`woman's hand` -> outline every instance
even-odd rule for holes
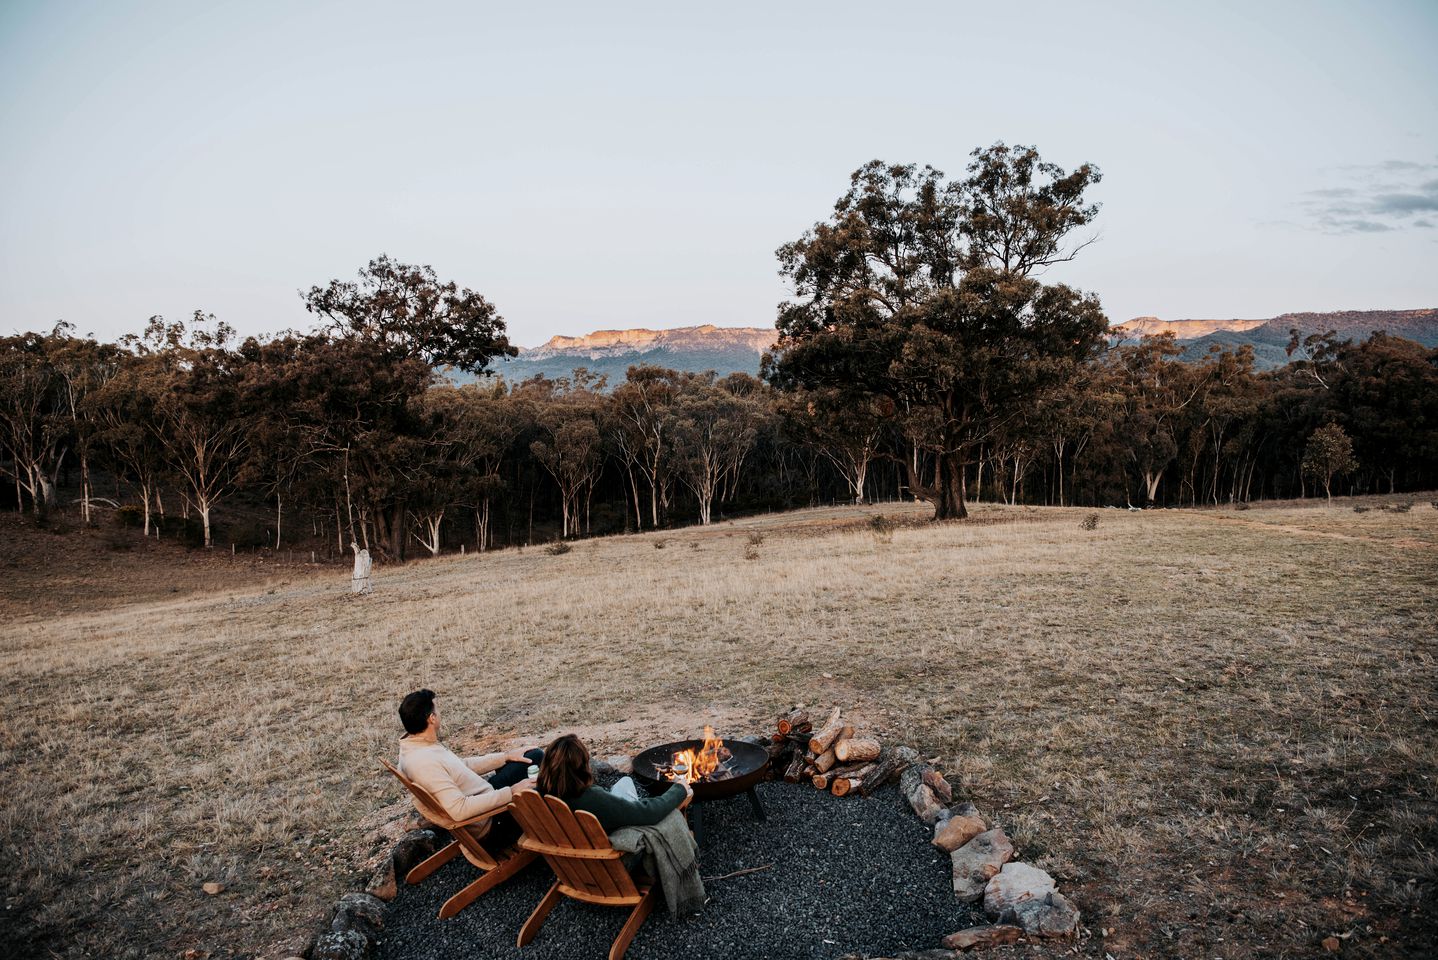
[[[684,789],[686,796],[679,806],[680,810],[687,808],[693,800],[693,792],[692,787],[689,783],[680,781],[679,785]]]
[[[529,759],[526,755],[527,751],[534,748],[517,748],[505,754],[505,760],[510,762],[529,763]]]

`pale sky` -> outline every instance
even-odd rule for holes
[[[854,169],[871,159],[928,164],[961,176],[971,149],[1000,140],[1031,145],[1065,168],[1087,161],[1101,167],[1099,241],[1050,277],[1099,294],[1111,319],[1270,317],[1289,310],[1438,307],[1438,2],[1407,2],[746,4],[232,3],[39,3],[5,0],[0,3],[0,333],[48,328],[61,318],[107,339],[139,328],[152,313],[178,319],[203,308],[249,334],[311,325],[295,291],[353,273],[378,253],[424,264],[493,300],[520,346],[611,327],[770,326],[784,294],[773,251],[828,214]]]

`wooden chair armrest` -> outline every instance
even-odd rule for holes
[[[540,854],[572,859],[603,860],[617,860],[623,856],[622,852],[612,848],[603,850],[578,848],[546,844],[530,839],[528,835],[522,835],[517,845],[522,849]]]
[[[502,813],[509,812],[514,805],[511,803],[463,821],[452,821],[451,827],[465,827],[485,822]]]

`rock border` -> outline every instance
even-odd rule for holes
[[[898,953],[881,959],[846,953],[840,960],[952,960],[973,949],[1021,942],[1024,938],[1055,939],[1077,937],[1080,913],[1047,872],[1014,858],[1014,846],[1001,826],[992,826],[971,802],[954,800],[951,783],[914,749],[899,744],[890,748],[904,758],[905,766],[899,778],[899,790],[917,817],[934,828],[933,844],[950,854],[955,895],[960,903],[981,902],[992,923],[959,930],[945,937],[939,947]],[[378,843],[397,835],[397,843],[376,864],[362,892],[345,893],[299,955],[285,960],[371,960],[384,924],[385,913],[406,873],[450,842],[450,833],[420,817],[405,798],[396,803],[406,809],[378,825]],[[610,777],[630,773],[630,758],[613,756],[591,762],[596,777]],[[768,746],[765,737],[749,736],[736,738]]]
[[[867,958],[858,954],[848,954],[840,960],[952,960],[975,948],[1017,943],[1024,938],[1039,939],[1077,938],[1080,914],[1076,906],[1059,891],[1050,873],[1014,858],[1014,846],[1001,826],[992,826],[969,801],[954,802],[951,785],[931,763],[918,761],[919,754],[906,746],[893,747],[910,761],[899,777],[899,789],[918,818],[935,829],[932,844],[950,853],[956,899],[964,903],[980,902],[993,923],[958,930],[944,938],[939,948],[903,952],[882,958]]]

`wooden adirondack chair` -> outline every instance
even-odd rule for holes
[[[405,878],[406,883],[417,884],[461,853],[482,872],[481,877],[460,890],[440,907],[439,918],[446,919],[452,917],[486,892],[513,876],[538,857],[537,853],[514,847],[495,855],[486,850],[472,828],[511,808],[511,805],[465,821],[451,820],[427,790],[412,781],[388,761],[381,759],[381,764],[402,783],[412,796],[416,807],[426,819],[450,832],[453,838],[452,842],[410,870]]]
[[[586,811],[575,812],[560,799],[525,790],[514,799],[514,815],[525,833],[518,844],[526,851],[542,855],[558,878],[522,927],[517,941],[520,948],[531,942],[562,895],[588,903],[612,906],[630,906],[634,908],[608,953],[609,960],[620,960],[652,909],[659,885],[653,882],[637,882],[621,862],[622,853],[614,849],[596,817]]]

